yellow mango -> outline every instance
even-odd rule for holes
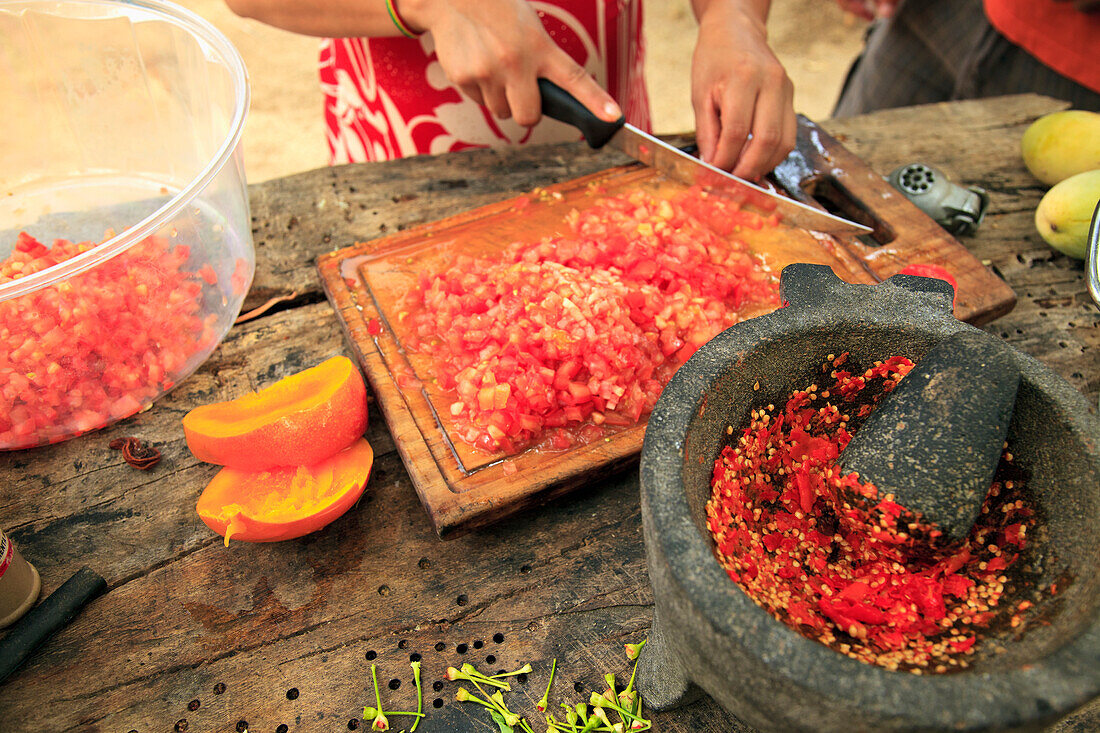
[[[1100,168],[1071,176],[1052,187],[1041,200],[1035,214],[1036,227],[1042,237],[1050,246],[1074,258],[1086,259],[1086,241],[1091,219],[1100,199]]]
[[[1029,171],[1042,182],[1052,185],[1084,171],[1100,168],[1100,113],[1080,110],[1067,110],[1046,115],[1035,121],[1025,132],[1021,141],[1021,151],[1024,162]]]

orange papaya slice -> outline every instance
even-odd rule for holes
[[[200,460],[247,471],[257,471],[279,466],[306,466],[315,464],[335,454],[363,435],[368,423],[366,388],[361,375],[349,358],[339,356],[281,380],[257,392],[247,394],[234,400],[201,406],[190,411],[183,419],[184,433],[190,450]]]
[[[230,539],[253,542],[268,542],[296,538],[324,527],[341,516],[356,503],[365,489],[373,463],[373,450],[365,439],[360,438],[338,453],[312,466],[278,467],[257,471],[248,471],[227,467],[218,472],[202,493],[195,507],[202,521],[224,538],[227,547]]]

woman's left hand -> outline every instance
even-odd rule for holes
[[[773,169],[794,147],[797,126],[793,103],[793,85],[780,62],[767,44],[763,18],[751,10],[752,0],[713,0],[696,3],[699,25],[699,34],[692,65],[692,97],[696,120],[696,136],[702,160],[746,178],[756,179]]]

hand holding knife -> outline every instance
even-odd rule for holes
[[[839,235],[865,234],[871,232],[869,228],[790,199],[744,180],[689,155],[675,147],[626,123],[624,117],[612,123],[601,120],[572,96],[551,81],[540,78],[538,82],[544,115],[578,128],[591,147],[598,148],[608,145],[649,166],[659,170],[670,178],[689,185],[701,185],[725,191],[742,200],[763,201],[791,225],[810,230]]]

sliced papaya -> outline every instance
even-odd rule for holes
[[[349,358],[339,356],[283,379],[259,391],[228,401],[201,406],[190,411],[182,420],[187,444],[198,460],[248,471],[257,471],[279,466],[306,466],[315,464],[335,454],[363,435],[368,423],[366,388],[361,375]]]
[[[373,463],[373,450],[365,439],[361,438],[331,457],[311,466],[278,467],[256,471],[248,471],[227,467],[218,472],[201,494],[196,509],[204,523],[224,538],[227,547],[230,539],[253,542],[268,542],[296,538],[322,528],[341,516],[354,505],[365,489]]]

